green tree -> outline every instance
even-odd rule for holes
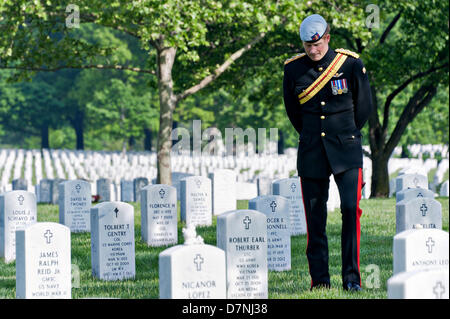
[[[400,142],[403,134],[412,121],[426,108],[432,107],[432,101],[439,90],[443,90],[448,84],[448,61],[449,57],[448,36],[448,14],[449,6],[448,2],[430,0],[411,3],[406,1],[384,2],[380,7],[380,11],[384,12],[381,27],[373,30],[374,36],[370,42],[365,45],[354,45],[366,58],[366,64],[371,80],[372,93],[376,112],[372,112],[369,121],[369,130],[370,156],[372,160],[372,192],[371,197],[378,197],[387,196],[389,191],[389,177],[387,167],[388,161],[394,149]],[[396,122],[391,121],[392,114],[397,114]]]
[[[0,4],[2,19],[0,27],[4,36],[0,40],[0,68],[11,68],[24,71],[17,75],[18,79],[33,71],[51,71],[67,68],[128,70],[156,76],[160,108],[158,143],[158,182],[171,184],[171,169],[170,156],[173,115],[177,105],[189,96],[198,92],[214,82],[245,54],[246,59],[261,60],[273,54],[270,50],[259,51],[257,55],[247,55],[252,49],[278,30],[298,30],[299,23],[307,14],[316,11],[330,11],[328,3],[316,2],[300,2],[289,0],[275,2],[262,0],[246,1],[233,0],[221,1],[173,1],[148,0],[136,2],[121,0],[109,1],[107,5],[102,0],[77,1],[81,23],[93,23],[120,31],[139,40],[142,49],[147,52],[147,58],[140,64],[129,64],[107,59],[105,63],[97,63],[98,58],[111,56],[112,49],[86,42],[76,36],[78,30],[66,28],[65,1],[48,0],[44,3],[24,0],[15,1],[7,0]],[[340,18],[337,23],[361,35],[362,29],[350,23],[360,18],[364,11],[351,1],[342,1],[343,10],[329,15]]]

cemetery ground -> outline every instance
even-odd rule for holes
[[[269,280],[268,285],[269,299],[383,299],[387,298],[387,281],[393,274],[393,238],[395,234],[395,197],[387,199],[362,199],[360,203],[363,213],[361,220],[361,236],[360,267],[364,291],[358,294],[346,292],[342,288],[341,275],[341,256],[340,249],[341,215],[339,209],[328,213],[327,230],[331,281],[332,289],[310,291],[310,277],[308,271],[308,263],[305,254],[307,235],[291,236],[292,267],[290,271],[269,271]],[[119,281],[103,281],[92,277],[90,233],[71,233],[72,265],[79,269],[79,283],[75,277],[72,284],[72,298],[97,298],[154,299],[159,298],[158,255],[168,247],[149,247],[141,240],[141,222],[140,203],[131,203],[135,210],[135,231],[136,275],[135,279]],[[16,288],[15,261],[7,264],[0,260],[0,298],[15,298]],[[58,205],[38,204],[38,222],[50,221],[58,222]],[[206,244],[216,245],[216,223],[217,217],[213,216],[212,226],[197,227],[197,233],[203,237]],[[449,198],[436,198],[442,205],[443,230],[449,232]],[[178,222],[178,244],[183,244],[182,229],[186,224]],[[248,209],[248,201],[238,200],[237,209]],[[178,202],[178,220],[180,221],[180,206]]]

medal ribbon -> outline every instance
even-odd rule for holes
[[[338,53],[326,70],[322,74],[304,91],[300,94],[298,96],[301,104],[303,104],[310,100],[316,94],[323,88],[326,84],[336,73],[345,61],[348,56],[343,54]]]

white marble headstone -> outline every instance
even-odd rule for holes
[[[144,242],[151,246],[162,246],[174,244],[178,243],[177,224],[177,203],[176,188],[172,186],[160,184],[156,184],[152,185],[148,185],[141,190],[141,234]]]
[[[399,175],[396,179],[396,192],[398,192],[404,189],[411,188],[419,188],[428,189],[428,177],[420,174],[401,174],[403,175]]]
[[[279,195],[287,198],[290,202],[290,230],[292,235],[306,234],[306,221],[302,198],[300,182],[299,178],[288,178],[284,179],[277,180],[272,183],[273,195]]]
[[[267,223],[265,215],[255,210],[237,210],[221,214],[217,219],[217,246],[225,251],[227,267],[227,297],[230,299],[264,299],[268,298],[268,278],[267,255]]]
[[[226,273],[225,252],[221,249],[211,245],[203,244],[202,238],[196,235],[195,227],[191,224],[184,230],[185,240],[185,244],[172,247],[167,249],[160,253],[159,258],[159,294],[161,299],[226,299]]]
[[[429,228],[442,229],[442,207],[441,203],[434,199],[425,197],[417,197],[419,198],[408,200],[402,200],[396,204],[396,233],[399,233],[405,230],[416,228],[416,225],[420,224],[422,228],[429,229]]]
[[[16,248],[16,230],[26,227],[26,226],[37,222],[37,207],[35,194],[27,191],[19,190],[15,191],[10,191],[0,195],[0,257],[4,258],[5,263],[15,260]]]
[[[71,248],[70,229],[63,225],[57,223],[47,222],[40,222],[27,226],[26,228],[16,231],[16,297],[22,299],[71,299]]]
[[[223,169],[219,169],[209,174],[212,184],[212,209],[214,215],[219,215],[225,212],[229,211],[236,210],[236,174],[233,170]]]
[[[53,180],[49,179],[42,179],[39,184],[39,202],[44,203],[50,203],[52,202],[53,194]]]
[[[91,208],[91,254],[92,270],[93,276],[103,280],[118,280],[134,278],[136,273],[135,266],[135,250],[134,227],[134,209],[132,205],[122,202],[105,202],[96,205]]]
[[[437,268],[404,272],[392,276],[387,282],[387,291],[388,299],[449,299],[449,267],[443,268]]]
[[[134,200],[134,194],[133,185],[133,181],[125,180],[121,180],[120,184],[121,188],[121,201],[126,202],[133,202]]]
[[[428,189],[418,188],[408,188],[397,192],[396,195],[396,201],[397,203],[403,200],[409,200],[414,199],[419,197],[423,197],[434,198],[434,192]]]
[[[106,202],[111,200],[111,179],[101,178],[97,180],[96,184],[97,194],[100,196],[99,201],[102,202]]]
[[[393,249],[393,256],[394,260],[393,269],[393,274],[410,271],[435,267],[449,267],[449,233],[438,229],[410,229],[402,232],[394,236]]]
[[[91,186],[89,182],[81,180],[72,180],[63,182],[58,185],[59,189],[59,222],[69,227],[72,232],[90,232],[90,211],[92,199],[91,190]]]
[[[141,189],[149,184],[148,179],[144,177],[138,177],[133,180],[134,202],[140,202],[141,200]]]
[[[291,269],[291,249],[290,226],[290,203],[286,198],[276,195],[270,195],[266,196],[260,196],[250,200],[248,205],[249,209],[256,210],[266,215],[267,225],[268,249],[267,257],[268,259],[268,269],[271,270],[282,271]]]
[[[212,224],[212,209],[211,186],[211,180],[208,178],[200,176],[190,176],[192,177],[187,177],[181,180],[180,185],[181,192],[180,209],[181,220],[186,221],[186,225],[192,223],[198,226],[204,225],[208,226]]]

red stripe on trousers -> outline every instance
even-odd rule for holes
[[[361,287],[361,282],[360,263],[360,218],[362,214],[362,211],[360,207],[359,208],[359,203],[361,198],[362,184],[362,170],[363,169],[359,168],[358,173],[358,183],[357,196],[356,221],[356,225],[357,245],[357,255],[358,271],[360,275],[360,285]]]

